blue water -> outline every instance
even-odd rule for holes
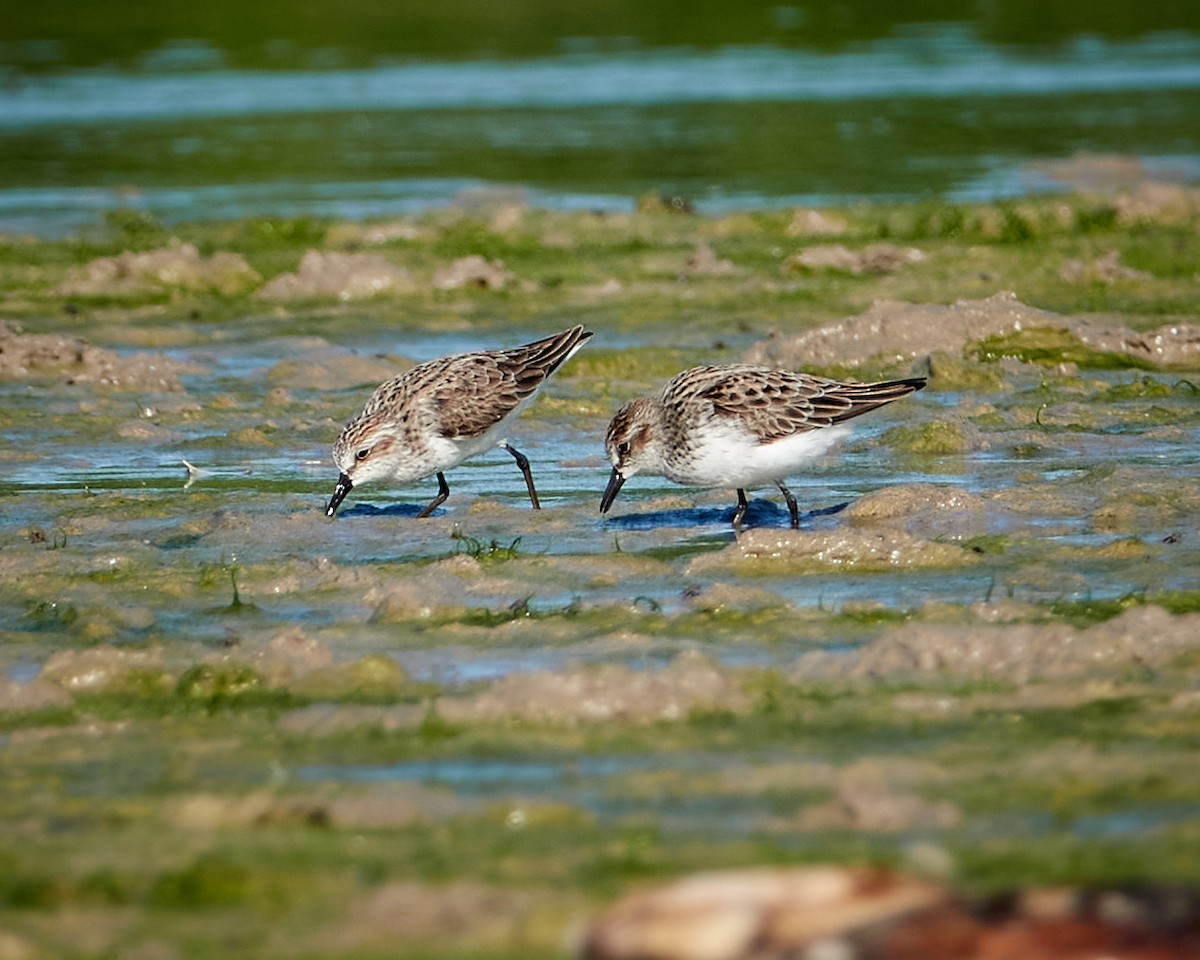
[[[236,70],[193,45],[187,58],[144,59],[139,71],[71,68],[19,77],[0,87],[0,229],[53,235],[99,222],[105,212],[127,207],[171,222],[207,218],[309,215],[354,218],[406,214],[498,191],[536,206],[626,211],[647,191],[687,196],[701,211],[937,196],[981,201],[1070,187],[1037,163],[1087,152],[1123,154],[1139,160],[1146,176],[1177,180],[1200,179],[1200,35],[1180,31],[1118,42],[1083,35],[1055,48],[1026,49],[984,42],[962,24],[915,28],[831,52],[760,45],[711,48],[655,48],[442,62],[410,59],[354,69]]]
[[[59,76],[33,77],[0,93],[0,129],[67,123],[79,124],[334,111],[512,109],[764,101],[844,101],[874,99],[1018,95],[1042,98],[1068,94],[1200,89],[1200,38],[1184,35],[1161,36],[1123,44],[1083,39],[1054,56],[1032,57],[979,43],[963,30],[949,28],[928,36],[890,39],[840,53],[819,53],[763,47],[730,48],[706,53],[661,50],[610,55],[567,55],[520,62],[416,63],[357,70],[307,71],[212,71],[129,74],[110,70],[82,71]]]

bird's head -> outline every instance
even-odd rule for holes
[[[654,401],[648,398],[642,398],[628,403],[617,412],[610,423],[605,440],[606,453],[613,469],[601,502],[601,512],[606,513],[611,506],[624,481],[642,471],[655,472],[660,462]]]
[[[394,425],[381,415],[367,415],[350,422],[344,429],[333,447],[333,457],[340,474],[334,493],[326,509],[327,516],[333,516],[338,506],[353,487],[395,475],[397,458],[402,455]]]

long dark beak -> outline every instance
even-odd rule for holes
[[[326,508],[325,512],[327,517],[333,517],[338,507],[351,490],[354,484],[351,479],[346,473],[341,473],[333,494]]]
[[[615,499],[625,480],[625,478],[615,466],[601,500],[600,507],[600,513],[607,513]]]

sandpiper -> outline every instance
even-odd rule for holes
[[[450,495],[444,471],[495,445],[511,453],[524,477],[533,509],[541,509],[527,458],[502,438],[506,423],[516,417],[532,400],[545,379],[593,335],[578,324],[560,334],[513,348],[454,355],[425,362],[377,387],[360,414],[345,426],[332,451],[341,475],[325,512],[331,518],[350,490],[368,482],[387,479],[403,484],[437,474],[438,495],[417,514],[425,518]]]
[[[608,511],[625,481],[638,473],[664,476],[677,483],[697,487],[735,487],[739,502],[732,521],[738,531],[747,508],[745,488],[770,481],[776,484],[788,504],[792,529],[800,526],[797,502],[782,480],[816,459],[852,430],[847,421],[923,388],[927,379],[920,377],[871,383],[846,382],[766,367],[739,364],[694,367],[670,379],[659,396],[636,399],[620,409],[609,424],[605,444],[613,470],[600,504],[602,514]]]

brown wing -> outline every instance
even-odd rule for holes
[[[552,372],[593,334],[580,325],[559,334],[515,348],[450,357],[430,364],[433,368],[422,377],[424,390],[428,391],[437,414],[442,434],[447,437],[470,437],[484,433],[505,418],[521,403],[533,395]]]
[[[794,372],[747,366],[701,368],[681,374],[677,380],[688,377],[683,389],[696,398],[711,403],[714,415],[739,418],[749,431],[766,443],[799,433],[831,426],[859,416],[922,388],[926,382],[924,378],[868,383],[843,382]]]

